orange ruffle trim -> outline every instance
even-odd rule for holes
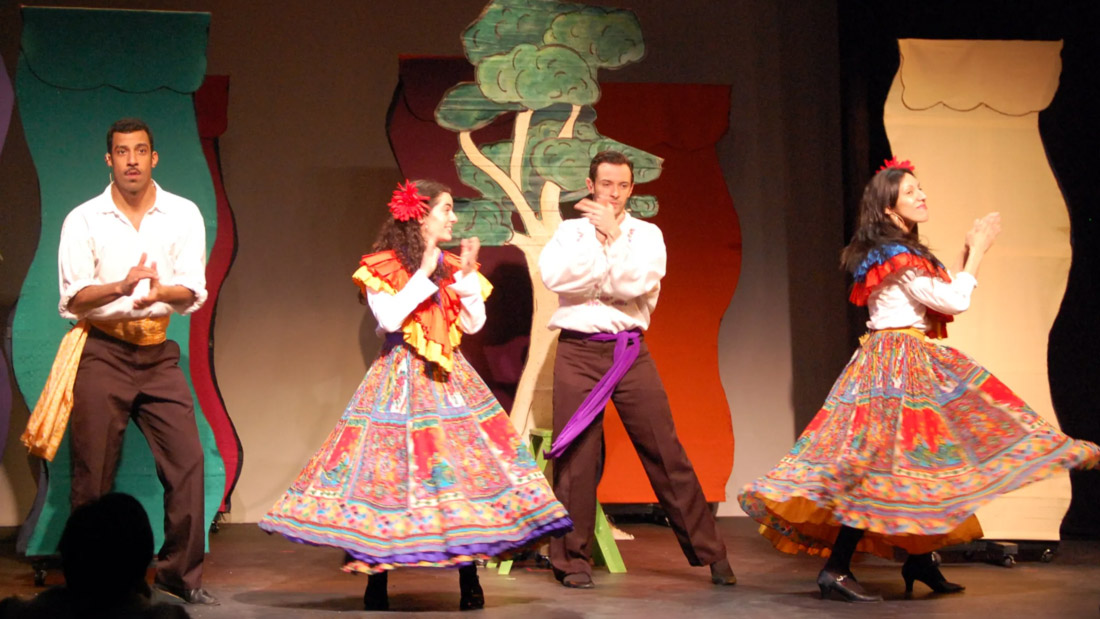
[[[461,343],[462,333],[458,326],[458,318],[462,308],[459,295],[447,287],[455,282],[453,275],[441,282],[438,303],[435,297],[427,299],[414,310],[402,327],[404,339],[418,354],[449,372],[453,369],[453,351]],[[411,277],[392,250],[362,256],[359,269],[353,274],[353,279],[365,295],[367,290],[394,294],[405,286]],[[461,269],[460,257],[448,252],[443,252],[444,262],[454,273]],[[485,299],[492,293],[493,285],[478,271],[481,298]]]
[[[779,503],[766,499],[762,499],[768,511],[807,538],[821,541],[821,545],[808,545],[794,541],[775,529],[762,525],[759,532],[771,542],[776,549],[791,554],[802,552],[812,555],[828,556],[841,526],[833,517],[833,512],[804,497],[795,497]],[[983,531],[976,516],[972,515],[947,534],[931,535],[890,535],[874,532],[875,523],[871,521],[849,525],[864,529],[865,533],[857,547],[857,551],[870,553],[889,559],[895,559],[894,548],[902,548],[910,554],[923,554],[948,546],[965,543],[983,537]]]
[[[908,268],[916,268],[946,282],[951,282],[951,278],[945,269],[933,263],[926,258],[910,253],[900,253],[870,268],[862,281],[858,281],[853,284],[849,301],[858,306],[865,306],[872,290],[893,273]]]

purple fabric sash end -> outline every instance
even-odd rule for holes
[[[615,341],[612,366],[597,383],[558,435],[554,437],[552,448],[545,454],[550,458],[555,458],[561,455],[568,447],[604,410],[616,387],[639,356],[641,331],[630,330],[613,334],[607,333],[584,334],[585,339],[602,342]]]

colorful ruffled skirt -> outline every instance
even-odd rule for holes
[[[280,533],[295,542],[343,548],[353,559],[343,570],[374,573],[400,566],[447,567],[493,556],[527,545],[545,535],[561,534],[573,527],[567,512],[557,500],[524,441],[518,437],[503,409],[469,363],[455,350],[454,371],[446,373],[413,352],[406,344],[387,345],[372,366],[332,432],[283,496],[258,524],[263,530]]]
[[[866,531],[857,549],[892,559],[895,547],[917,554],[982,537],[975,511],[993,498],[1066,469],[1097,466],[1100,447],[1090,442],[1070,439],[1044,420],[984,368],[959,351],[902,331],[872,332],[849,362],[822,408],[778,466],[743,489],[738,498],[743,509],[762,525],[761,531],[780,551],[827,555],[842,524]]]

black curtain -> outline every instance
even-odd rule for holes
[[[1071,225],[1072,261],[1065,297],[1049,336],[1048,371],[1055,412],[1064,432],[1074,437],[1100,443],[1100,181],[1100,52],[1100,4],[1094,0],[940,1],[901,4],[856,0],[838,1],[839,42],[842,96],[842,147],[847,237],[853,232],[861,190],[882,161],[892,155],[882,119],[886,96],[899,64],[898,39],[1063,40],[1063,67],[1059,88],[1050,107],[1039,114],[1040,134],[1049,160],[1068,207]],[[1100,471],[1071,472],[1072,502],[1061,526],[1062,539],[1100,539]],[[853,307],[849,313],[849,332],[852,345],[865,328],[866,311]]]

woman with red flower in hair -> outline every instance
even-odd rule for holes
[[[285,494],[261,521],[260,527],[298,542],[342,548],[348,555],[343,570],[369,574],[363,603],[368,611],[388,609],[387,571],[400,566],[459,567],[461,610],[479,609],[485,605],[474,562],[523,546],[547,534],[561,534],[573,525],[497,400],[458,350],[462,334],[478,332],[485,323],[485,299],[493,288],[477,270],[478,238],[462,239],[460,256],[441,250],[438,245],[453,240],[454,203],[446,186],[430,181],[400,184],[389,205],[393,218],[385,223],[372,254],[364,256],[353,276],[386,341],[332,433]]]
[[[919,239],[918,224],[929,220],[928,204],[910,163],[894,159],[886,162],[867,185],[860,206],[858,228],[842,255],[842,266],[855,276],[850,301],[869,307],[869,332],[830,392],[826,402],[779,465],[747,487],[738,495],[742,508],[762,525],[761,531],[780,551],[827,555],[827,562],[816,580],[823,598],[835,591],[848,601],[871,602],[883,599],[864,590],[851,572],[850,561],[856,550],[892,559],[899,548],[908,554],[901,572],[908,594],[917,580],[939,593],[957,593],[965,588],[945,579],[930,554],[938,548],[975,539],[983,534],[974,512],[996,496],[1069,468],[1095,466],[1100,458],[1100,446],[1067,437],[1045,421],[971,357],[931,340],[946,336],[945,322],[968,308],[980,264],[1000,230],[1000,214],[992,213],[973,223],[953,276]]]

